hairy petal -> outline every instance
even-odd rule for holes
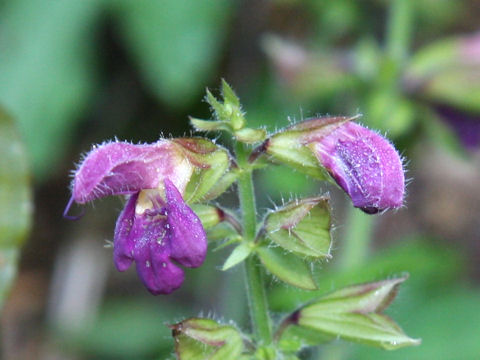
[[[163,246],[154,241],[148,242],[137,242],[135,249],[135,257],[137,273],[139,277],[148,290],[154,295],[163,294],[168,294],[179,288],[182,284],[184,280],[184,273],[182,269],[172,263],[168,255]]]
[[[113,254],[114,258],[114,263],[118,271],[124,271],[129,268],[133,260],[134,239],[131,233],[135,218],[135,209],[138,193],[136,193],[130,197],[124,209],[121,213],[117,221],[114,234],[114,250]]]
[[[187,206],[178,190],[175,186],[169,179],[165,179],[165,185],[167,220],[168,229],[167,234],[169,238],[171,253],[171,258],[183,265],[187,267],[197,267],[201,265],[205,259],[207,248],[207,237],[200,220],[190,207]]]
[[[163,184],[163,179],[167,177],[172,181],[183,191],[193,171],[192,165],[185,158],[178,146],[169,140],[161,140],[156,143],[148,145],[136,145],[125,142],[113,142],[95,147],[86,157],[75,173],[72,189],[74,200],[78,203],[84,203],[104,196],[135,193],[143,189],[153,189]]]
[[[390,142],[378,134],[355,123],[349,122],[338,128],[318,141],[310,144],[317,158],[342,188],[351,198],[354,206],[359,208],[368,213],[376,213],[383,210],[402,206],[404,197],[405,185],[403,166],[399,155]]]

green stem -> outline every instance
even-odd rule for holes
[[[373,228],[375,217],[364,213],[350,205],[347,220],[348,225],[343,236],[345,240],[344,243],[340,260],[340,268],[345,269],[354,268],[359,266],[364,263],[369,254],[370,241],[372,237]]]
[[[257,339],[264,345],[269,345],[272,341],[272,336],[271,321],[268,312],[268,307],[263,278],[264,274],[258,259],[256,256],[250,256],[245,262],[245,278],[250,315],[253,329]],[[248,167],[248,163],[247,159],[248,153],[243,143],[236,143],[236,154],[239,167],[243,170],[238,179],[239,197],[241,210],[243,215],[244,236],[245,240],[253,243],[256,235],[256,210],[254,190],[251,171]]]

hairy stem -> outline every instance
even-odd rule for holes
[[[347,269],[357,267],[364,263],[368,255],[375,217],[371,215],[368,215],[357,209],[352,206],[348,209],[347,222],[347,227],[343,236],[345,240],[344,243],[340,259],[339,264],[342,269]]]
[[[269,345],[272,341],[272,337],[271,322],[269,317],[267,300],[264,285],[264,278],[263,270],[256,256],[250,256],[245,262],[245,278],[250,315],[253,329],[257,340],[264,345]],[[236,154],[239,167],[243,170],[238,179],[238,186],[240,205],[243,217],[244,237],[246,241],[254,242],[256,234],[256,208],[254,191],[251,171],[248,167],[248,163],[247,159],[248,155],[245,145],[241,143],[236,143]]]

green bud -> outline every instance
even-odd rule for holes
[[[324,117],[298,123],[284,129],[278,132],[264,142],[256,151],[260,151],[265,152],[270,155],[272,160],[284,163],[306,174],[318,179],[325,180],[331,179],[324,168],[320,166],[317,159],[310,148],[306,145],[324,137],[328,135],[343,124],[356,119],[360,116],[353,117]]]
[[[290,202],[283,207],[268,214],[264,222],[264,227],[267,238],[271,240],[286,250],[291,251],[301,256],[305,256],[313,258],[330,258],[331,238],[331,220],[329,203],[327,198],[323,197],[314,197]]]
[[[218,224],[224,220],[225,214],[223,210],[215,206],[208,205],[202,204],[194,204],[190,207],[200,219],[205,230],[207,230],[213,227]]]
[[[231,87],[227,84],[225,80],[222,80],[222,92],[223,102],[217,100],[209,90],[207,90],[206,100],[212,108],[217,123],[226,125],[225,129],[229,129],[232,131],[236,131],[241,129],[245,126],[246,122],[244,115],[241,109],[240,100],[235,94]],[[208,128],[208,125],[196,121],[196,123],[200,128],[204,127]],[[215,128],[215,125],[211,126]],[[195,127],[196,125],[192,122]]]
[[[312,273],[310,265],[293,253],[289,253],[280,248],[262,246],[255,249],[264,267],[279,279],[293,286],[307,290],[313,290],[317,289]]]
[[[214,360],[239,360],[243,351],[243,341],[241,333],[233,326],[225,325],[221,325],[210,319],[192,318],[170,326],[175,342],[175,351],[178,360],[201,360],[205,359]]]
[[[421,340],[408,337],[396,323],[382,312],[395,298],[399,285],[408,278],[405,277],[351,286],[341,289],[323,297],[302,308],[287,318],[288,322],[299,326],[328,336],[339,337],[343,339],[379,347],[390,350],[406,346],[418,345]]]

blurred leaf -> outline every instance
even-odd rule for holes
[[[411,102],[402,97],[395,91],[387,91],[385,88],[381,87],[380,88],[372,92],[367,100],[367,109],[365,118],[368,125],[382,132],[387,132],[390,137],[396,138],[406,134],[414,124],[415,115],[414,108]]]
[[[226,26],[228,22],[233,1],[218,0],[204,1],[172,0],[139,0],[135,1],[123,0],[110,0],[121,26],[122,31],[142,74],[145,81],[159,97],[173,107],[179,108],[195,100],[199,92],[208,80],[219,57],[220,46],[227,31]]]
[[[240,332],[232,326],[218,324],[214,320],[198,318],[192,318],[170,326],[175,340],[175,351],[179,360],[201,360],[205,359],[216,360],[238,360],[243,350],[243,340]]]
[[[391,301],[395,298],[399,284],[404,281],[406,277],[388,280],[351,286],[333,292],[298,310],[295,320],[298,325],[331,336],[338,336],[344,339],[391,350],[406,346],[417,345],[421,342],[407,336],[392,319],[381,312],[390,305]]]
[[[293,286],[307,290],[313,290],[317,288],[309,265],[295,254],[286,252],[282,249],[277,247],[259,247],[256,250],[260,259],[263,264],[270,272],[281,280]]]
[[[72,0],[56,1],[30,0],[10,1],[4,6],[0,15],[0,82],[0,102],[4,103],[18,120],[20,129],[28,148],[35,175],[39,177],[46,176],[52,165],[64,154],[63,150],[73,136],[72,131],[74,123],[85,106],[94,84],[93,73],[91,65],[91,51],[89,47],[93,26],[99,12],[99,5],[103,0]]]
[[[1,309],[16,273],[19,252],[30,227],[32,209],[29,171],[26,154],[13,120],[5,114],[0,106],[0,223],[0,309]]]

